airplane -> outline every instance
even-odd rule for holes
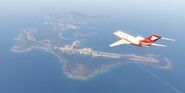
[[[118,36],[121,40],[118,41],[108,46],[112,47],[125,44],[129,44],[134,46],[143,47],[160,46],[158,47],[168,47],[165,45],[155,43],[156,41],[160,39],[172,41],[176,41],[174,39],[166,38],[162,37],[158,35],[152,35],[146,38],[139,36],[135,37],[124,32],[120,31],[116,31],[115,33],[114,31],[114,35]]]

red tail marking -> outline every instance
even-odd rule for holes
[[[149,37],[145,39],[140,41],[142,43],[153,43],[160,39],[162,37],[157,35],[151,35],[153,36],[149,36]]]

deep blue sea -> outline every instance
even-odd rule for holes
[[[119,67],[113,69],[105,73],[101,73],[90,79],[85,81],[71,79],[64,75],[62,65],[57,57],[45,51],[36,49],[29,52],[23,53],[14,53],[10,51],[11,46],[13,45],[15,41],[14,39],[21,31],[21,29],[28,27],[37,26],[38,24],[42,24],[42,18],[48,13],[36,14],[28,14],[18,14],[14,16],[5,14],[1,16],[0,37],[0,93],[176,93],[178,92],[171,88],[149,73],[138,66],[134,64],[126,64]],[[165,57],[171,60],[172,64],[172,69],[168,70],[164,70],[148,66],[144,66],[174,87],[181,91],[183,93],[185,92],[185,73],[184,75],[185,67],[185,53],[184,49],[185,45],[184,41],[185,27],[184,29],[185,19],[182,15],[185,14],[178,12],[176,14],[168,12],[159,12],[162,14],[158,14],[154,12],[150,12],[145,14],[143,10],[142,13],[127,12],[108,16],[108,20],[105,20],[97,25],[98,33],[93,37],[88,38],[89,41],[86,44],[87,47],[90,47],[100,51],[117,53],[124,54],[134,54],[141,55],[152,54],[161,56],[162,58]],[[160,43],[168,45],[167,48],[154,47],[145,49],[132,46],[121,46],[114,48],[109,48],[108,45],[115,41],[119,39],[111,33],[117,30],[123,30],[133,35],[137,36],[138,34],[144,36],[148,36],[152,34],[158,34],[164,36],[173,38],[177,40],[176,42],[161,41]]]

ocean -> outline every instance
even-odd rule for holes
[[[141,68],[135,64],[125,64],[109,71],[108,72],[99,74],[94,77],[84,81],[82,80],[77,80],[69,78],[63,73],[62,65],[57,57],[43,50],[35,49],[29,52],[23,53],[14,53],[9,50],[14,43],[14,38],[20,33],[22,28],[37,25],[40,23],[42,17],[33,16],[22,18],[23,17],[13,18],[8,18],[12,16],[10,16],[1,21],[1,26],[2,24],[0,35],[0,92],[3,93],[88,93],[141,93],[176,93],[178,92],[171,87]],[[111,22],[105,24],[104,28],[102,22],[99,28],[99,31],[95,37],[91,37],[85,45],[99,51],[110,52],[127,54],[143,54],[141,55],[149,54],[160,55],[158,56],[169,58],[172,63],[172,69],[168,70],[163,70],[144,65],[144,67],[153,72],[163,80],[183,92],[185,92],[184,85],[185,87],[185,74],[183,74],[185,69],[184,57],[183,56],[185,53],[183,50],[184,46],[183,41],[183,31],[184,29],[181,22],[170,23],[162,23],[166,21],[164,19],[161,24],[156,21],[152,25],[148,24],[146,20],[140,24],[140,22],[144,20],[131,20],[124,18],[122,20],[126,20],[122,23],[120,22],[118,27],[116,23],[112,26],[110,24],[121,20],[121,18],[117,18],[116,21],[112,19],[110,20]],[[175,42],[163,42],[169,46],[168,48],[158,48],[156,47],[144,49],[130,46],[120,46],[114,49],[108,47],[108,44],[113,42],[118,39],[111,33],[119,29],[124,29],[131,34],[135,33],[137,31],[135,35],[140,34],[147,35],[155,33],[173,37],[178,40]],[[181,30],[175,31],[175,30],[177,26]],[[133,21],[135,24],[131,25]],[[172,26],[175,25],[175,27]]]

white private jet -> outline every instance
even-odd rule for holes
[[[110,45],[110,47],[112,47],[124,44],[128,44],[140,47],[148,47],[153,46],[168,47],[165,45],[163,45],[155,43],[157,40],[161,39],[166,40],[175,41],[174,39],[164,38],[160,36],[156,35],[152,35],[147,38],[146,38],[139,36],[135,37],[128,34],[124,32],[120,31],[117,31],[113,33],[120,38],[122,39]]]

